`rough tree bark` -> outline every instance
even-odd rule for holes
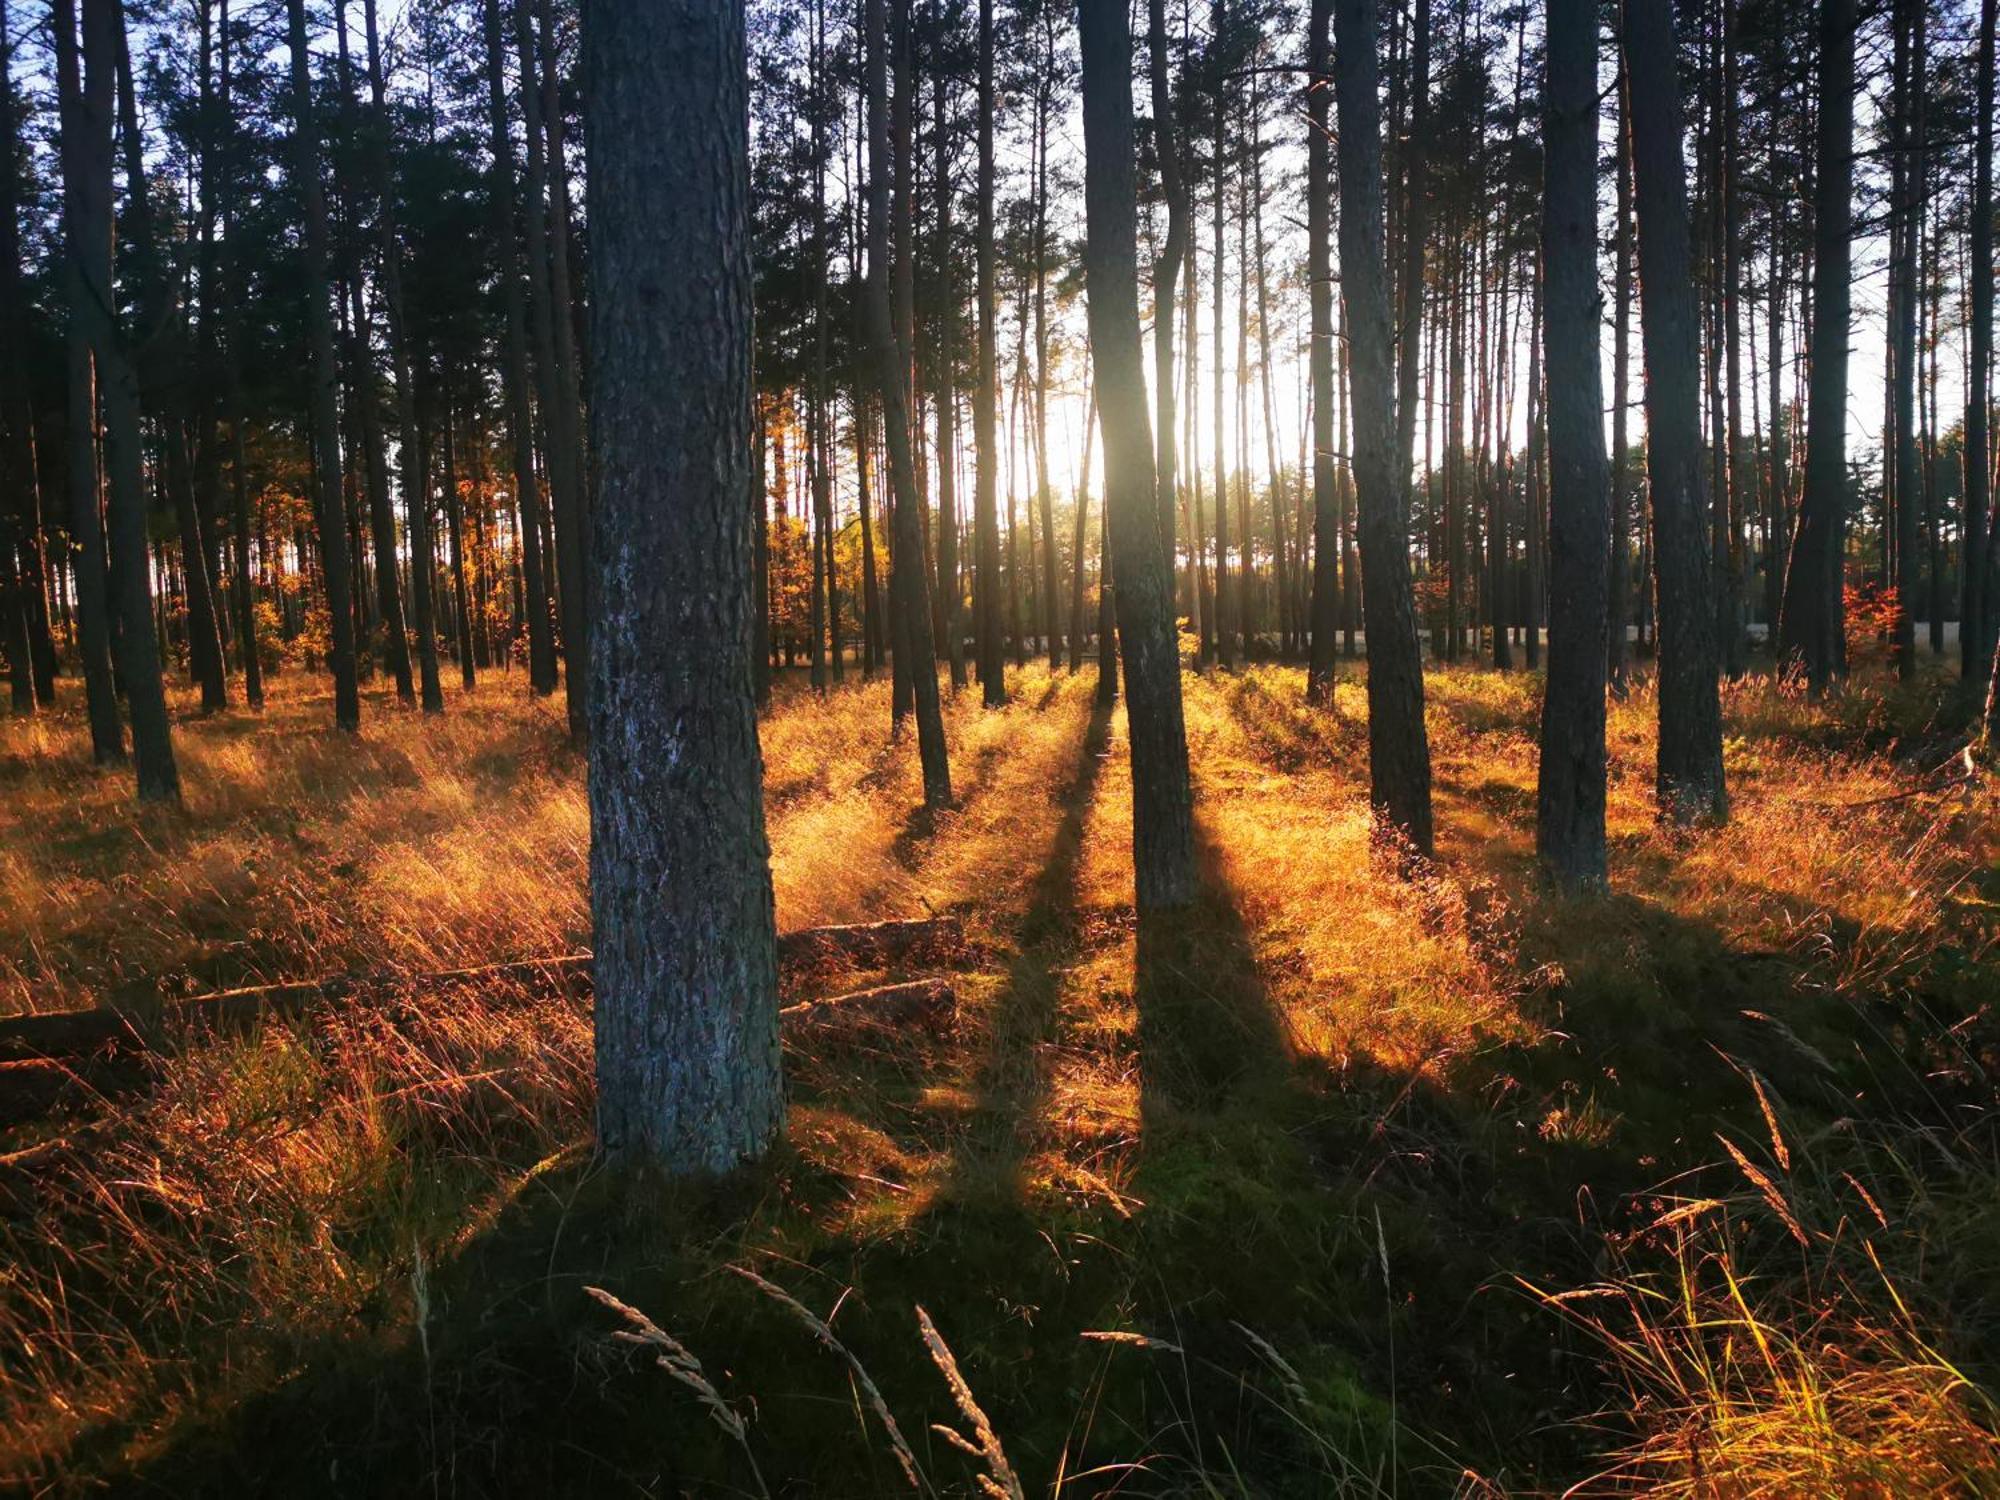
[[[1600,304],[1597,276],[1597,28],[1595,0],[1550,0],[1544,133],[1545,191],[1542,244],[1545,285],[1543,335],[1547,370],[1550,483],[1550,631],[1539,765],[1537,844],[1542,870],[1564,888],[1601,888],[1606,882],[1605,811],[1606,786],[1605,695],[1610,527],[1599,344]],[[1505,632],[1496,614],[1496,635]]]
[[[679,1174],[721,1171],[766,1150],[783,1124],[774,905],[761,798],[761,760],[750,680],[751,295],[745,29],[742,2],[585,0],[582,69],[591,104],[585,139],[592,247],[593,444],[602,474],[592,536],[599,624],[589,697],[591,857],[599,1140],[614,1158]]]
[[[1318,703],[1331,703],[1336,669],[1341,602],[1339,573],[1340,533],[1339,497],[1335,471],[1336,419],[1330,237],[1332,216],[1329,149],[1330,33],[1333,0],[1311,0],[1309,17],[1307,95],[1308,193],[1307,216],[1311,345],[1309,357],[1312,414],[1314,553],[1312,576],[1308,699]]]
[[[1147,409],[1137,296],[1136,167],[1131,88],[1131,41],[1123,0],[1080,0],[1080,28],[1086,179],[1086,283],[1094,384],[1105,453],[1104,488],[1128,708],[1133,787],[1133,844],[1137,907],[1142,917],[1190,905],[1197,893],[1189,775],[1170,569],[1158,538],[1158,477]]]
[[[925,559],[911,441],[908,370],[892,307],[890,254],[891,212],[887,46],[884,0],[865,0],[869,166],[867,185],[868,270],[865,289],[868,327],[883,406],[885,446],[893,495],[892,609],[896,659],[906,662],[913,693],[926,807],[935,810],[950,806],[952,795],[930,623]],[[899,193],[893,209],[906,217],[910,209],[907,197]]]
[[[112,164],[113,63],[121,48],[123,21],[119,0],[82,0],[81,64],[75,55],[69,0],[61,0],[54,17],[60,43],[71,56],[61,68],[66,200],[73,199],[68,250],[76,265],[78,297],[72,311],[89,343],[103,412],[111,591],[119,618],[118,661],[131,721],[133,755],[140,799],[177,802],[180,791],[160,667],[149,573],[146,496],[138,380],[117,319],[118,302],[113,277]]]
[[[1401,439],[1391,371],[1391,328],[1384,250],[1384,195],[1378,82],[1376,0],[1335,0],[1335,89],[1338,117],[1339,239],[1343,311],[1352,375],[1353,467],[1358,493],[1361,581],[1368,667],[1371,798],[1379,818],[1420,854],[1429,855],[1433,842],[1430,759],[1424,717],[1424,695],[1409,556],[1407,464],[1398,472]],[[1417,358],[1413,346],[1403,352],[1412,369]],[[1427,12],[1426,0],[1417,0],[1420,18]]]
[[[1793,537],[1780,620],[1779,644],[1782,659],[1804,668],[1810,692],[1821,693],[1844,671],[1844,612],[1841,598],[1847,486],[1845,446],[1850,338],[1855,0],[1822,0],[1819,17],[1819,112],[1816,149],[1812,342],[1804,485],[1797,528]]]
[[[974,603],[977,671],[986,708],[1003,706],[1007,700],[1001,620],[1002,594],[997,508],[997,477],[1001,460],[996,429],[997,384],[994,200],[995,27],[994,0],[979,0],[978,139],[976,253],[977,344],[974,398],[975,497],[975,570]]]
[[[1656,785],[1660,815],[1680,823],[1728,815],[1721,747],[1717,644],[1706,541],[1699,406],[1699,363],[1683,148],[1682,109],[1672,11],[1666,4],[1635,3],[1625,6],[1623,44],[1628,80],[1642,331],[1646,378],[1647,446],[1658,606],[1659,722]]]
[[[534,462],[534,434],[527,349],[526,317],[515,206],[515,171],[512,139],[507,117],[500,0],[485,0],[484,21],[490,144],[492,159],[494,231],[505,324],[501,370],[503,394],[508,416],[512,471],[519,516],[519,547],[527,637],[530,692],[541,696],[554,692],[557,680],[553,634],[548,595],[548,569],[541,544],[543,502]]]

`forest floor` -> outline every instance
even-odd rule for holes
[[[1694,1495],[2000,1493],[2000,798],[1958,767],[1967,706],[1942,674],[1898,687],[1875,665],[1821,706],[1756,676],[1726,690],[1729,826],[1675,835],[1651,821],[1652,697],[1644,683],[1612,711],[1611,897],[1556,901],[1533,878],[1537,677],[1449,667],[1428,676],[1440,841],[1435,871],[1405,883],[1370,856],[1363,682],[1347,667],[1332,711],[1306,709],[1298,669],[1270,666],[1185,680],[1205,898],[1177,932],[1136,941],[1123,714],[1092,707],[1093,676],[1021,671],[1001,712],[964,693],[947,708],[958,808],[923,818],[913,750],[889,746],[886,681],[814,696],[788,681],[762,728],[779,929],[948,913],[965,924],[963,949],[910,962],[952,981],[949,1015],[788,1050],[789,1137],[769,1163],[706,1189],[619,1181],[592,1160],[588,995],[512,977],[434,987],[424,973],[577,951],[588,942],[586,796],[558,711],[495,675],[432,722],[374,692],[358,740],[336,735],[319,682],[281,676],[268,711],[177,720],[185,811],[138,808],[125,773],[92,770],[78,706],[0,726],[0,1017],[365,970],[395,974],[393,1003],[331,1004],[236,1036],[185,1035],[111,1098],[83,1068],[51,1113],[0,1130],[0,1481],[35,1493],[865,1495],[920,1489],[937,1494],[1484,1495],[1675,1488]],[[590,1286],[644,1313],[682,1352],[610,1337],[626,1325]],[[787,980],[802,995],[909,977],[895,970]]]

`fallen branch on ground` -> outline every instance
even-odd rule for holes
[[[153,1038],[162,1033],[240,1033],[266,1020],[294,1018],[316,1007],[374,993],[465,985],[558,984],[590,978],[591,955],[581,953],[444,971],[337,975],[317,980],[248,987],[183,999],[0,1019],[0,1063],[87,1057],[136,1050],[155,1050]],[[961,921],[950,916],[806,929],[779,935],[778,960],[788,979],[836,967],[874,968],[918,957],[950,957],[967,951]]]

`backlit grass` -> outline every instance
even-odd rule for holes
[[[1440,859],[1416,882],[1391,879],[1370,851],[1362,683],[1348,672],[1330,709],[1307,708],[1293,667],[1185,680],[1206,894],[1186,920],[1141,942],[1132,911],[1124,718],[1092,708],[1093,675],[1020,673],[1003,712],[963,694],[946,709],[959,806],[924,818],[912,742],[891,742],[886,680],[817,696],[786,682],[762,729],[780,927],[955,912],[977,945],[952,1024],[816,1052],[792,1047],[790,1139],[773,1162],[713,1190],[611,1183],[589,1158],[590,1036],[582,997],[423,982],[424,972],[586,947],[586,800],[558,711],[493,678],[434,722],[371,696],[358,741],[335,735],[318,685],[280,678],[270,710],[177,722],[186,810],[138,809],[122,773],[91,770],[77,708],[0,728],[0,1012],[72,1008],[151,986],[177,992],[367,968],[404,976],[391,1000],[176,1053],[149,1096],[23,1128],[0,1151],[68,1139],[53,1161],[0,1176],[0,1473],[76,1486],[141,1479],[175,1490],[755,1493],[883,1494],[907,1486],[886,1410],[925,1486],[960,1494],[1001,1471],[933,1430],[948,1423],[981,1448],[968,1393],[1024,1491],[1228,1494],[1542,1493],[1580,1481],[1603,1492],[1923,1494],[1995,1485],[1995,1304],[1995,793],[1954,776],[1950,685],[1862,680],[1820,706],[1756,677],[1726,690],[1733,822],[1689,836],[1651,819],[1652,700],[1644,684],[1612,710],[1611,898],[1552,901],[1532,878],[1537,678],[1449,668],[1429,676]],[[686,1349],[745,1432],[737,1443],[705,1399],[606,1336],[620,1326],[583,1288],[600,1286]]]

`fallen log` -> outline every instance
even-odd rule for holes
[[[949,980],[936,977],[883,985],[785,1006],[780,1012],[786,1042],[803,1040],[802,1032],[816,1041],[847,1032],[878,1031],[931,1025],[954,1008],[957,993]]]
[[[78,1011],[44,1013],[0,1019],[0,1063],[98,1056],[133,1050],[155,1050],[155,1043],[165,1036],[240,1032],[268,1020],[292,1019],[317,1006],[373,993],[473,984],[558,983],[589,979],[591,955],[582,953],[441,971],[336,975],[317,980],[248,987],[182,999],[158,999]],[[832,967],[877,968],[917,959],[954,958],[968,952],[962,923],[950,916],[797,930],[778,937],[778,957],[788,981]]]
[[[791,1049],[820,1048],[862,1038],[936,1026],[956,1008],[956,991],[950,979],[932,977],[881,985],[781,1007],[780,1015],[783,1043]],[[45,1058],[0,1063],[0,1129],[23,1124],[52,1115],[61,1105],[102,1103],[146,1092],[158,1078],[157,1061],[145,1057],[123,1056],[68,1061]],[[61,1138],[0,1155],[0,1211],[27,1200],[22,1196],[35,1177],[74,1155],[78,1141],[111,1127],[110,1119],[99,1119]]]

